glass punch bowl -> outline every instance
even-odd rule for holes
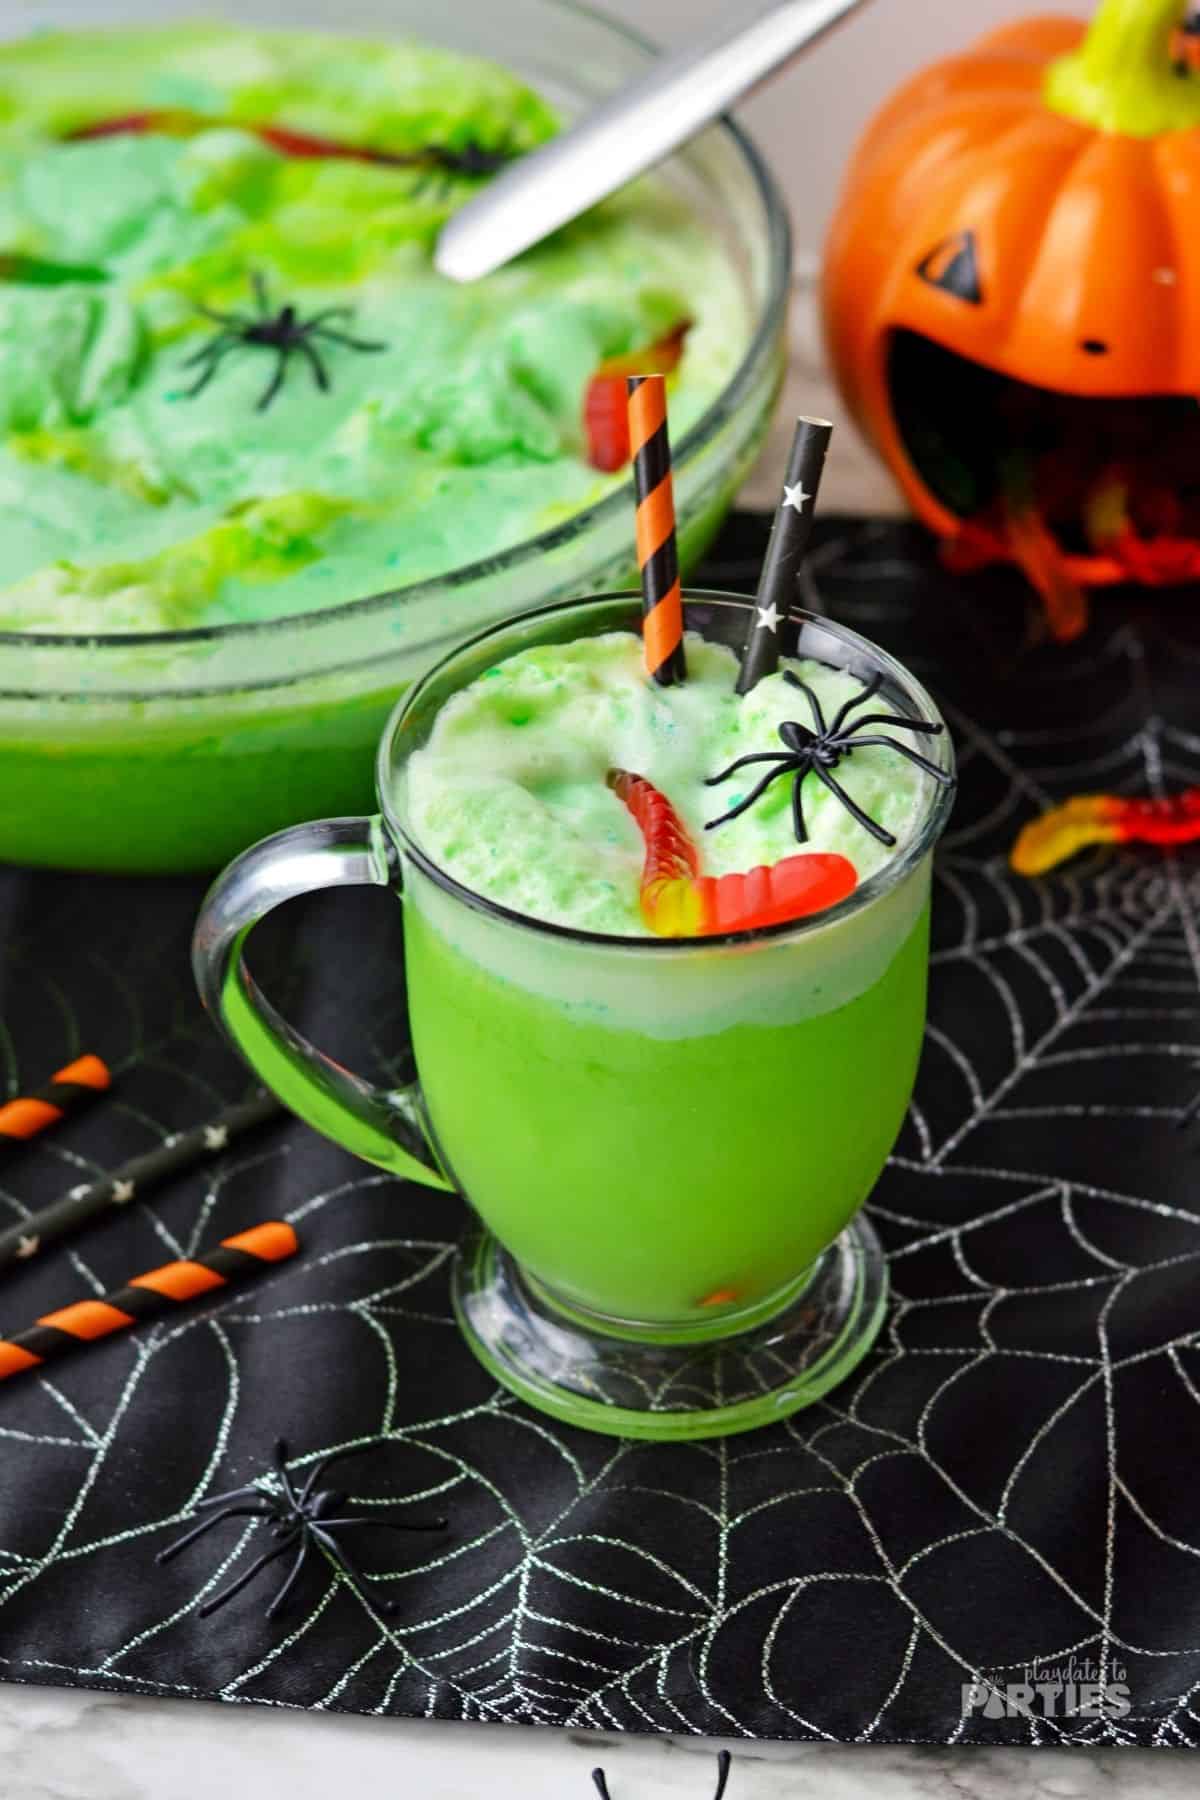
[[[0,859],[59,867],[149,872],[213,868],[269,831],[306,818],[367,810],[375,740],[398,693],[457,641],[508,615],[549,601],[628,586],[633,575],[631,498],[623,485],[559,526],[492,557],[392,591],[348,594],[334,607],[296,618],[163,633],[94,637],[0,633]],[[781,381],[790,238],[783,201],[756,150],[732,122],[711,127],[666,165],[665,176],[722,240],[744,288],[750,327],[746,352],[725,390],[674,447],[681,559],[690,568],[715,532],[762,443]],[[335,29],[375,35],[408,34],[505,62],[571,118],[642,70],[653,51],[629,32],[570,0],[460,0],[452,7],[430,8],[421,0],[341,0]],[[66,28],[226,13],[240,24],[329,26],[325,0],[208,0],[202,9],[165,0],[34,0],[15,0],[0,22],[0,34],[13,35],[47,24]]]

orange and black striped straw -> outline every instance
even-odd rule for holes
[[[105,1063],[97,1056],[89,1054],[78,1058],[59,1070],[42,1086],[0,1105],[0,1141],[6,1139],[15,1142],[28,1140],[110,1088],[111,1074]]]
[[[628,378],[628,417],[637,501],[636,544],[643,596],[643,640],[646,671],[660,685],[673,685],[686,680],[682,605],[664,375],[650,374]]]
[[[172,1262],[133,1279],[129,1284],[101,1298],[85,1299],[40,1317],[32,1327],[9,1339],[0,1338],[0,1381],[55,1360],[81,1346],[171,1311],[190,1300],[244,1278],[295,1254],[300,1245],[292,1226],[282,1221],[269,1221],[228,1238],[200,1257]]]

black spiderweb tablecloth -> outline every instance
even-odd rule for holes
[[[296,1221],[305,1253],[227,1300],[136,1331],[0,1390],[0,1674],[16,1680],[375,1713],[629,1729],[844,1739],[1193,1745],[1200,1723],[1200,1126],[1174,1128],[1200,1081],[1200,853],[1094,852],[1040,883],[1011,876],[1004,855],[1019,823],[1049,801],[1082,790],[1161,791],[1200,781],[1200,607],[1108,599],[1086,641],[1067,650],[1029,643],[1020,585],[1007,577],[951,583],[915,529],[831,522],[820,535],[802,597],[876,638],[911,664],[945,703],[961,755],[962,793],[940,860],[929,1034],[914,1107],[871,1209],[890,1253],[896,1304],[880,1345],[854,1380],[784,1426],[723,1442],[657,1448],[591,1437],[544,1420],[497,1390],[455,1335],[445,1284],[459,1205],[366,1168],[294,1123],[274,1127],[0,1285],[0,1328],[17,1330],[40,1313],[273,1214]],[[0,1063],[10,1091],[90,1048],[119,1072],[115,1097],[0,1165],[0,1222],[202,1118],[249,1085],[193,999],[185,950],[202,882],[97,879],[11,871],[0,877]],[[198,1607],[262,1549],[254,1521],[232,1520],[164,1570],[154,1564],[198,1497],[255,1478],[283,1433],[302,1468],[339,1444],[375,1444],[341,1476],[361,1509],[407,1497],[450,1520],[443,1538],[363,1534],[361,1588],[310,1564],[292,1610],[272,1626],[257,1584],[206,1622]],[[336,1055],[393,1069],[403,1040],[398,913],[386,894],[324,895],[264,929],[256,964],[285,1003]],[[1131,1697],[1125,1716],[1072,1716],[1037,1694],[1027,1713],[993,1696],[1069,1666]],[[753,583],[765,526],[735,519],[706,571],[713,584]]]

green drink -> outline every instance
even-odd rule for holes
[[[780,672],[740,698],[732,690],[747,608],[717,596],[690,599],[687,686],[658,690],[641,675],[637,600],[616,596],[530,614],[479,638],[437,668],[394,714],[379,754],[380,819],[300,828],[249,853],[213,889],[197,931],[197,970],[206,999],[251,1062],[301,1115],[379,1165],[464,1193],[483,1222],[457,1260],[455,1306],[472,1348],[507,1386],[556,1416],[600,1430],[667,1439],[742,1430],[805,1405],[840,1379],[868,1350],[882,1318],[886,1281],[877,1240],[857,1213],[883,1166],[910,1096],[924,1025],[930,853],[948,810],[949,751],[928,697],[900,668],[854,635],[815,619],[790,620],[783,638],[804,699]],[[411,1029],[421,1086],[403,1094],[378,1094],[327,1062],[265,1010],[240,961],[253,922],[285,895],[319,884],[401,880]],[[761,891],[743,872],[813,854],[812,866],[853,863],[852,891],[806,916],[765,923],[761,900],[744,908],[744,928],[664,939],[639,884],[644,829],[605,778],[605,766],[634,767],[669,803],[727,899]],[[939,775],[869,738],[834,767],[844,799],[810,773],[800,789],[807,843],[795,843],[791,768],[777,743],[807,701],[828,721],[845,708],[892,719],[891,745],[910,724]]]
[[[913,1084],[924,1018],[928,912],[922,910],[877,982],[834,1011],[784,1025],[740,1023],[707,1035],[659,1039],[633,1029],[590,1024],[540,996],[516,990],[446,944],[415,901],[405,912],[412,1026],[420,1048],[423,1092],[438,1141],[454,1145],[453,1171],[492,1229],[527,1272],[573,1304],[605,1315],[671,1325],[755,1305],[778,1293],[838,1235],[871,1189],[898,1132]],[[462,1070],[488,1067],[488,1079],[464,1084]],[[552,1163],[538,1152],[554,1144]],[[782,1087],[787,1104],[771,1105]]]

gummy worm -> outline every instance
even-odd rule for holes
[[[1193,787],[1166,798],[1131,799],[1109,795],[1075,796],[1025,825],[1010,853],[1010,865],[1020,874],[1037,875],[1048,871],[1091,844],[1137,842],[1166,847],[1200,840],[1200,787]]]
[[[605,781],[632,814],[644,839],[645,857],[639,890],[639,904],[644,923],[658,936],[675,938],[725,934],[780,923],[821,911],[849,896],[858,884],[853,863],[837,853],[804,853],[744,872],[715,877],[701,876],[699,853],[670,801],[644,777],[610,768]]]
[[[691,322],[685,318],[669,333],[644,349],[604,360],[589,381],[584,400],[584,424],[589,465],[602,472],[613,473],[630,461],[630,441],[628,420],[627,377],[638,374],[669,374],[678,366]]]
[[[1042,599],[1051,633],[1060,642],[1070,641],[1080,635],[1087,625],[1087,603],[1082,590],[1067,566],[1067,561],[1052,532],[1032,505],[1009,502],[1006,513],[1008,544],[1011,555]]]
[[[1119,467],[1108,470],[1091,492],[1085,514],[1085,526],[1090,543],[1100,552],[1109,554],[1119,564],[1126,578],[1146,586],[1178,585],[1196,580],[1200,573],[1200,544],[1169,529],[1157,529],[1151,537],[1142,537],[1135,528],[1129,513],[1130,485],[1127,477]],[[1170,494],[1158,494],[1159,512],[1178,523],[1178,507]]]
[[[284,155],[302,159],[338,159],[402,167],[417,167],[428,151],[394,152],[366,145],[359,145],[264,122],[196,113],[180,108],[146,110],[97,120],[65,133],[65,142],[85,142],[121,136],[159,135],[189,137],[208,130],[226,127],[249,133]]]

